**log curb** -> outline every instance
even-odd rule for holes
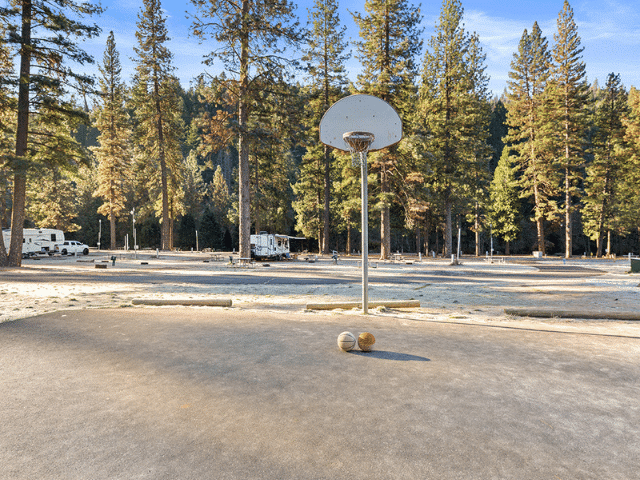
[[[362,302],[334,302],[330,303],[311,303],[306,305],[306,310],[321,310],[344,309],[362,308]],[[420,302],[416,300],[411,300],[409,301],[374,301],[368,302],[368,307],[371,308],[383,307],[394,308],[420,308]]]
[[[640,312],[615,312],[574,310],[576,311],[545,309],[504,309],[506,315],[511,315],[525,317],[556,318],[554,317],[563,318],[595,319],[608,320],[617,320],[640,321]]]
[[[133,305],[166,306],[173,306],[177,305],[182,306],[203,306],[226,307],[232,307],[232,299],[133,299],[132,302]]]

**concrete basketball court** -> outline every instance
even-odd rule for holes
[[[375,316],[261,312],[183,307],[63,311],[0,324],[0,426],[0,479],[326,479],[345,478],[462,479],[637,479],[640,451],[640,338],[581,332],[565,333],[533,328],[432,322]],[[373,353],[339,352],[335,341],[343,330],[374,333],[377,340]]]

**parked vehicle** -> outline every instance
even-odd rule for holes
[[[56,245],[65,241],[64,233],[60,230],[54,229],[23,229],[23,237],[22,254],[23,258],[38,254],[50,254],[54,253]],[[11,229],[2,229],[5,248],[9,248],[11,233]]]
[[[65,241],[61,244],[56,244],[55,250],[63,255],[72,254],[79,254],[88,255],[89,251],[89,246],[78,241],[74,241]]]
[[[269,234],[266,232],[261,232],[258,234],[250,235],[251,251],[251,256],[256,259],[261,260],[261,259],[280,260],[286,258],[290,258],[290,239],[304,239],[299,237],[292,237],[285,235],[273,234]]]

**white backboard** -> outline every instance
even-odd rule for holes
[[[374,96],[365,94],[357,94],[343,98],[332,105],[325,113],[320,123],[320,139],[322,143],[343,151],[349,151],[343,139],[343,134],[349,132],[365,132],[372,133],[375,138],[368,151],[375,151],[398,143],[402,138],[402,122],[398,114],[393,107],[386,102]]]

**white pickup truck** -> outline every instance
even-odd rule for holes
[[[73,241],[65,241],[60,244],[56,244],[55,250],[63,255],[72,254],[79,254],[88,255],[89,251],[89,247],[87,245],[77,241]]]

